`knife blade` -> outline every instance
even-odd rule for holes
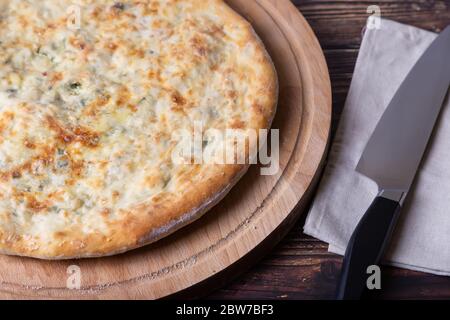
[[[379,193],[359,223],[351,237],[346,251],[337,292],[337,299],[359,299],[366,288],[368,267],[379,263],[393,232],[401,207],[417,173],[434,127],[450,85],[450,26],[448,26],[432,43],[411,70],[397,91],[377,125],[364,150],[356,169],[360,173],[370,178],[378,184]]]

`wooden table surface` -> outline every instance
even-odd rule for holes
[[[437,32],[450,23],[450,0],[405,0],[401,1],[385,0],[372,1],[360,0],[293,0],[295,4],[311,25],[317,36],[325,53],[330,71],[333,90],[333,132],[335,131],[349,87],[361,40],[361,32],[368,16],[366,12],[368,6],[375,4],[380,5],[382,17],[387,18]],[[332,299],[340,270],[341,257],[327,252],[327,245],[302,233],[305,217],[303,217],[281,243],[260,262],[224,287],[206,296],[211,299]],[[383,291],[376,294],[376,298],[387,299],[450,299],[450,278],[436,276],[394,268],[384,268],[383,273]]]

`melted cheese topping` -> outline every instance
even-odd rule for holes
[[[271,109],[265,115],[259,104],[258,91],[252,88],[254,79],[266,77],[256,61],[267,58],[257,54],[258,45],[248,41],[249,34],[242,24],[222,21],[220,9],[213,9],[217,1],[183,1],[179,0],[114,2],[101,0],[0,0],[0,7],[0,169],[0,231],[2,245],[7,248],[9,243],[22,238],[26,253],[59,240],[58,236],[75,227],[83,234],[108,234],[111,221],[120,220],[128,209],[146,201],[156,201],[163,195],[176,194],[209,177],[211,166],[174,165],[171,160],[171,153],[176,144],[170,139],[173,132],[180,129],[192,130],[196,121],[201,121],[204,128],[249,127],[270,117]],[[72,26],[73,12],[67,9],[78,4],[81,13],[80,28]]]

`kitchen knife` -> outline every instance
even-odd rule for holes
[[[337,292],[337,299],[343,300],[360,299],[367,285],[367,268],[372,265],[377,265],[380,261],[392,234],[402,205],[414,179],[450,85],[450,26],[448,26],[429,47],[406,77],[382,116],[369,140],[356,169],[360,173],[370,178],[378,184],[379,193],[357,226],[349,242],[344,258],[340,281]]]

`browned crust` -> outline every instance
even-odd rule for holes
[[[143,204],[129,210],[123,219],[110,224],[110,232],[108,236],[101,234],[94,234],[84,235],[80,230],[75,230],[62,234],[59,242],[52,245],[38,248],[32,251],[25,245],[26,239],[18,239],[0,247],[0,253],[33,257],[43,259],[65,259],[97,257],[117,254],[149,244],[169,235],[199,218],[222,199],[248,169],[249,165],[216,165],[210,172],[209,177],[201,184],[196,184],[195,190],[186,190],[175,198],[167,199],[159,203]],[[264,46],[250,24],[221,0],[211,0],[217,2],[216,6],[224,20],[237,25],[247,31],[248,43],[253,43],[257,48],[255,60],[259,65],[263,76],[253,83],[260,94],[258,104],[253,108],[254,116],[248,128],[259,129],[265,129],[270,128],[276,109],[278,94],[278,84],[276,72],[273,63]],[[0,239],[4,238],[0,232]]]

